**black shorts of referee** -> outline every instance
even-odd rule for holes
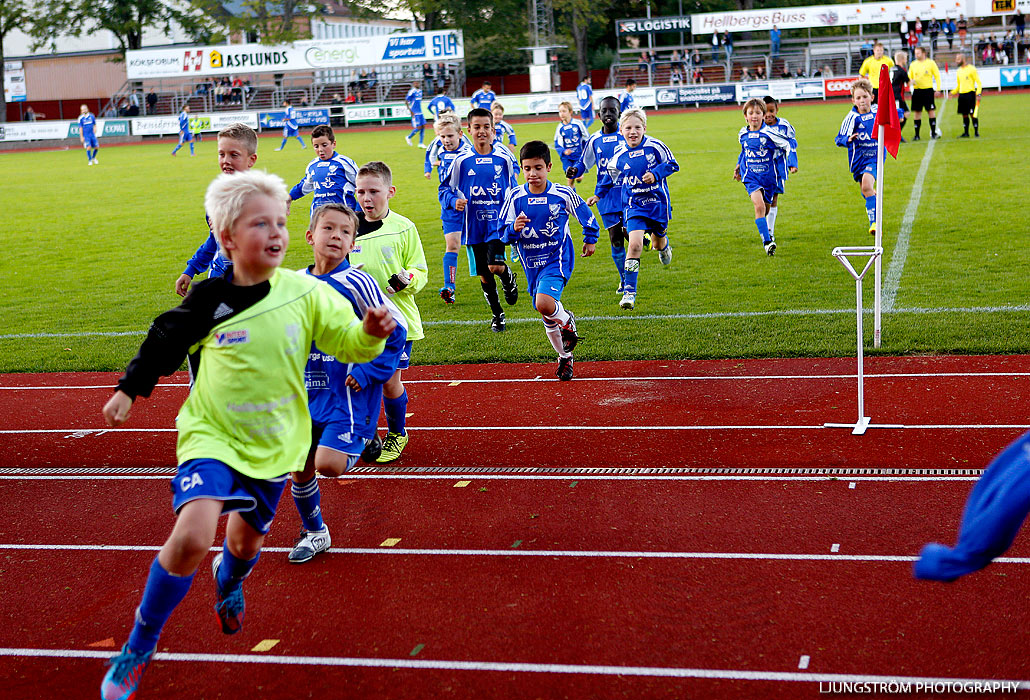
[[[922,88],[912,90],[912,112],[921,112],[924,110],[933,111],[936,109],[935,100],[935,92],[933,88]]]

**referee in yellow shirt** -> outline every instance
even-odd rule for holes
[[[880,71],[882,65],[886,65],[889,69],[894,66],[894,62],[891,58],[884,55],[884,48],[882,44],[878,42],[873,45],[873,55],[866,58],[863,62],[859,70],[859,76],[868,79],[874,87],[872,93],[873,99],[873,103],[876,103],[878,98],[878,88]]]
[[[964,132],[960,137],[968,138],[970,121],[971,118],[975,136],[979,138],[979,124],[977,113],[983,86],[976,70],[972,64],[968,63],[964,54],[958,54],[955,61],[959,67],[956,77],[957,83],[951,94],[958,94],[958,113],[963,116]]]
[[[943,88],[942,78],[935,60],[927,58],[925,47],[917,46],[915,50],[915,59],[911,64],[908,71],[912,89],[912,106],[914,130],[914,141],[920,140],[921,117],[923,109],[928,111],[931,138],[937,138],[936,113],[935,99]]]

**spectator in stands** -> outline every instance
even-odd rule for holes
[[[129,93],[129,105],[128,116],[133,117],[138,117],[140,113],[141,103],[140,91],[134,90]]]
[[[109,105],[103,114],[104,118],[113,118],[117,116],[117,113],[113,105]]]
[[[941,29],[941,23],[935,18],[930,20],[928,28],[931,45],[931,50],[936,54],[939,33]]]
[[[863,61],[867,58],[873,54],[873,43],[870,41],[865,41],[860,47],[860,55]]]
[[[678,62],[672,64],[670,75],[670,83],[673,85],[679,85],[683,83],[683,79],[682,64]]]
[[[232,83],[231,102],[234,104],[242,104],[242,96],[243,82],[238,76],[232,79]]]
[[[721,38],[718,32],[714,32],[711,41],[711,57],[714,62],[718,62],[719,59],[718,50],[722,42]]]
[[[780,78],[784,79],[790,79],[792,76],[788,65],[785,62],[781,72]]]
[[[968,22],[964,16],[965,15],[960,15],[959,19],[955,25],[960,43],[960,49],[964,49],[965,47],[968,30]]]
[[[769,33],[770,37],[770,53],[772,58],[774,59],[779,55],[781,46],[781,32],[777,26],[778,25],[773,25],[773,26]]]
[[[728,61],[732,58],[733,48],[733,39],[731,34],[726,30],[723,34],[722,42],[725,53],[726,59]]]
[[[156,113],[156,107],[158,100],[158,95],[151,88],[151,91],[147,93],[145,101],[146,105],[146,112],[148,115],[152,115]]]
[[[29,122],[33,122],[37,120],[37,116],[31,106],[27,106],[23,117],[24,121]]]
[[[901,44],[903,47],[907,47],[909,28],[909,24],[907,18],[903,17],[899,24],[898,32]]]
[[[703,58],[696,46],[690,56],[690,64],[692,69],[695,69],[699,67],[703,64]]]
[[[435,83],[436,77],[434,67],[429,63],[424,63],[422,67],[423,84],[426,91],[431,94],[435,92]]]
[[[942,29],[945,35],[945,37],[948,43],[949,51],[953,48],[954,37],[956,32],[956,28],[954,20],[946,18],[942,23]]]
[[[755,66],[754,75],[755,80],[763,81],[767,79],[767,75],[765,65],[762,63],[760,63]]]
[[[1019,11],[1017,11],[1014,17],[1014,21],[1015,25],[1016,33],[1021,40],[1024,37],[1025,31],[1025,16]],[[1018,56],[1017,59],[1018,62]]]
[[[918,36],[914,30],[911,30],[908,35],[907,39],[907,43],[908,51],[910,59],[914,59],[914,49],[918,46],[919,42]]]
[[[752,81],[755,79],[747,67],[744,67],[741,72],[739,78],[739,82],[747,82]]]
[[[339,93],[333,93],[331,100],[331,105],[342,105],[343,101]]]
[[[375,87],[377,83],[377,74],[374,68],[371,68],[367,76],[367,86],[370,90]]]
[[[118,117],[127,117],[128,115],[129,106],[127,100],[123,99],[118,109]]]
[[[917,37],[919,43],[921,43],[923,31],[924,30],[923,23],[921,19],[917,17],[914,23],[913,29]]]
[[[701,84],[705,82],[704,77],[703,71],[700,65],[694,68],[692,75],[692,83],[697,84]]]
[[[821,72],[821,77],[826,78],[833,78],[835,74],[831,66],[827,64],[822,67]]]

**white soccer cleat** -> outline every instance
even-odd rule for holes
[[[421,143],[417,146],[420,146],[418,147],[425,150],[426,149],[427,149],[426,145],[423,144],[425,143]]]
[[[620,307],[624,309],[633,309],[635,306],[635,292],[625,292],[622,297],[620,303]]]
[[[323,530],[309,531],[302,528],[293,549],[288,556],[289,563],[303,563],[308,561],[318,554],[329,550],[331,546],[331,537],[327,526],[323,526]]]
[[[413,144],[410,137],[406,136],[405,139],[406,142],[408,146],[412,146]]]
[[[661,263],[666,266],[670,264],[673,256],[672,251],[671,243],[667,243],[667,246],[663,249],[658,251],[658,256]]]
[[[768,256],[773,256],[775,252],[776,248],[776,244],[774,240],[770,240],[769,242],[765,243],[764,248]]]

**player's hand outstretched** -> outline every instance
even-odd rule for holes
[[[181,297],[185,297],[188,291],[192,281],[192,277],[184,273],[175,281],[175,293]]]
[[[106,422],[109,426],[114,427],[121,425],[128,419],[130,410],[134,400],[121,390],[117,390],[103,407],[102,412]]]
[[[385,306],[368,308],[364,316],[363,321],[364,330],[370,335],[380,338],[385,338],[389,336],[396,327],[396,323],[389,311]]]

